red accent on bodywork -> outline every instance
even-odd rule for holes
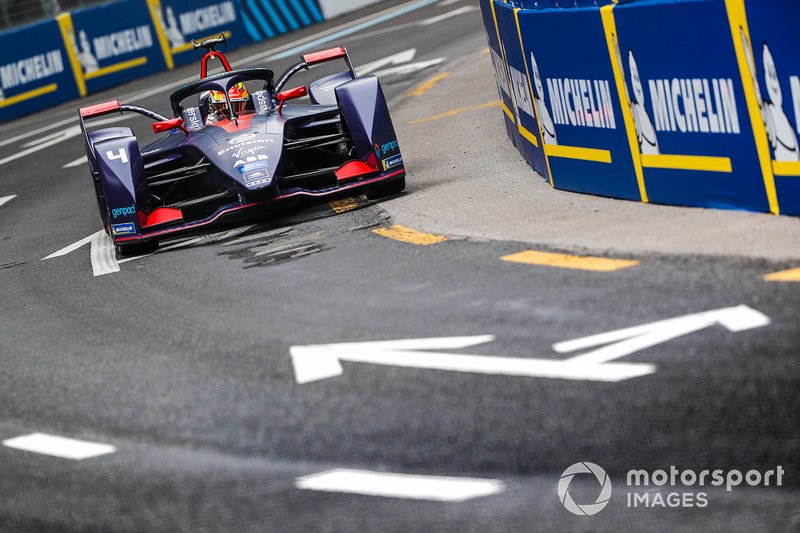
[[[376,152],[370,152],[370,153],[366,160],[366,164],[372,168],[377,170],[379,168],[378,159],[375,153]]]
[[[335,59],[341,58],[346,56],[346,50],[343,46],[304,55],[302,56],[305,63],[309,66]]]
[[[143,229],[181,221],[183,220],[183,218],[181,210],[176,208],[161,207],[154,210],[148,217],[145,223],[142,225]]]
[[[390,179],[405,174],[404,168],[397,171],[356,182],[344,184],[332,189],[323,191],[299,191],[286,194],[278,197],[223,209],[206,219],[186,224],[182,226],[157,230],[141,236],[117,237],[116,242],[145,241],[149,239],[176,234],[187,231],[204,227],[214,223],[224,215],[296,197],[311,197],[315,198],[324,197]]]
[[[362,161],[349,161],[336,170],[335,173],[338,181],[342,181],[373,173],[377,171],[377,168],[370,166]]]
[[[179,128],[187,135],[189,134],[189,131],[185,128],[183,119],[180,117],[168,120],[159,122],[152,123],[152,129],[154,133],[158,134],[172,129]]]
[[[302,97],[306,96],[308,93],[306,86],[301,86],[295,88],[283,91],[277,94],[277,98],[279,102],[278,111],[280,112],[285,102],[285,101]]]
[[[250,128],[250,123],[254,115],[253,114],[250,114],[237,117],[238,126],[236,122],[229,119],[225,119],[215,123],[207,124],[210,126],[222,127],[227,133],[233,133]]]
[[[83,118],[86,119],[104,115],[114,112],[119,111],[121,106],[119,100],[115,100],[81,108],[80,109],[80,113]]]
[[[207,77],[207,65],[208,61],[214,58],[220,59],[226,72],[232,71],[232,68],[225,56],[221,52],[213,51],[213,50],[206,53],[202,59],[201,64],[201,79]]]

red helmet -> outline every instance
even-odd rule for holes
[[[234,112],[238,115],[242,114],[245,110],[250,97],[249,93],[243,83],[239,83],[228,90],[228,96],[233,107]],[[210,100],[211,112],[220,117],[228,115],[227,101],[223,92],[211,90],[210,93]]]

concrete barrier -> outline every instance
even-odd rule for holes
[[[800,39],[783,20],[800,20],[800,4],[787,0],[766,3],[758,0],[632,0],[616,3],[599,0],[480,0],[508,134],[530,165],[558,189],[664,204],[749,210],[800,216],[800,77],[800,58],[796,53]]]

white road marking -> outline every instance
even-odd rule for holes
[[[502,480],[473,478],[415,475],[345,469],[336,469],[297,478],[295,485],[297,489],[356,494],[374,496],[448,502],[461,502],[480,497],[485,497],[505,491],[505,484]]]
[[[29,131],[4,140],[0,141],[0,147],[2,147],[28,138],[44,132],[60,128],[65,125],[74,124],[77,119],[74,117],[66,119]]]
[[[452,5],[461,1],[463,0],[442,0],[441,2],[436,5],[439,7],[444,7]]]
[[[417,51],[416,48],[411,48],[365,64],[357,67],[356,68],[358,76],[364,76],[380,69],[386,66],[403,64],[413,61]]]
[[[17,197],[17,195],[10,195],[6,196],[0,197],[0,206],[2,206],[9,202]]]
[[[443,63],[447,59],[444,57],[438,58],[426,61],[418,62],[382,70],[373,73],[378,77],[386,77],[390,75],[399,75],[408,74],[434,66]]]
[[[51,254],[41,260],[46,260],[64,256],[88,244],[91,244],[90,254],[93,274],[95,277],[120,271],[119,264],[116,258],[114,243],[110,236],[106,234],[104,230],[101,230]]]
[[[115,246],[111,237],[103,230],[92,235],[90,255],[93,273],[95,277],[121,271],[116,258]]]
[[[65,164],[62,168],[72,168],[80,166],[86,164],[88,164],[88,160],[87,156],[82,156],[70,162]]]
[[[435,24],[455,16],[475,11],[476,11],[480,8],[476,6],[466,6],[459,8],[440,15],[436,16],[430,18],[419,22],[418,24],[423,26]]]
[[[116,448],[111,445],[79,440],[41,433],[35,433],[13,438],[2,441],[2,445],[10,448],[74,460],[81,460],[108,454],[116,452]]]
[[[617,343],[565,360],[534,358],[519,358],[458,354],[443,354],[421,350],[459,349],[492,341],[496,338],[491,335],[316,345],[292,346],[290,350],[296,381],[301,384],[338,376],[343,373],[342,361],[425,369],[497,375],[616,382],[655,373],[656,365],[642,363],[624,363],[608,362],[663,342],[718,324],[733,332],[737,332],[769,325],[770,319],[762,313],[743,305],[700,313],[555,344],[552,348],[560,353],[612,343]]]

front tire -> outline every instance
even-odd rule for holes
[[[381,182],[365,186],[365,194],[368,199],[373,200],[398,195],[405,189],[405,176],[400,177],[388,182]]]

